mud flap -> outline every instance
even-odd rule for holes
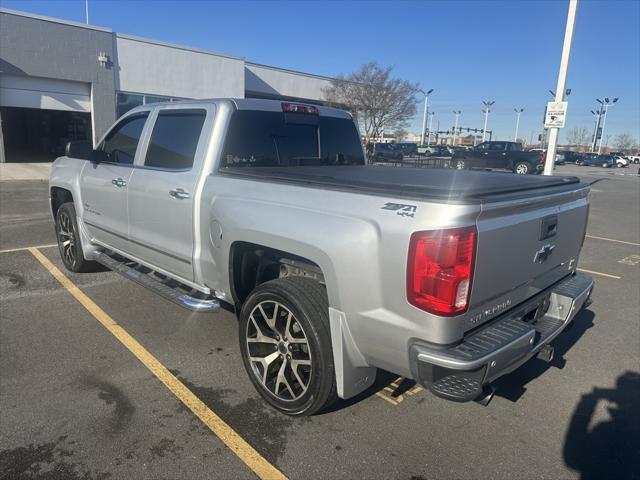
[[[337,393],[340,398],[346,399],[355,396],[373,384],[376,376],[376,368],[369,366],[354,342],[349,329],[344,312],[329,307],[332,346],[336,376]]]

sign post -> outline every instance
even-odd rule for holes
[[[552,101],[553,102],[548,102],[545,117],[545,122],[544,124],[545,128],[565,128],[566,109],[567,111],[568,102],[564,101],[560,102]]]
[[[568,70],[570,54],[578,0],[569,0],[569,6],[562,52],[555,97],[555,102],[549,102],[545,119],[545,127],[548,119],[554,125],[550,126],[549,140],[544,169],[544,175],[552,175],[555,162],[555,157],[559,128],[564,127],[566,108],[566,102],[564,102],[566,78]],[[549,115],[552,107],[563,106],[555,111],[556,115]],[[556,117],[551,120],[551,116]]]

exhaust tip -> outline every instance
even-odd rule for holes
[[[482,391],[482,393],[473,401],[479,404],[484,406],[488,406],[491,401],[493,397],[495,392],[495,388],[490,385],[484,385]]]

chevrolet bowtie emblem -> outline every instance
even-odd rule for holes
[[[533,261],[535,262],[533,263],[542,263],[548,259],[548,258],[552,253],[555,248],[555,245],[551,244],[545,244],[540,250],[536,251]]]

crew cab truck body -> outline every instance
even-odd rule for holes
[[[484,169],[506,169],[518,174],[527,174],[540,173],[544,167],[544,154],[540,152],[528,151],[524,151],[520,143],[501,141],[490,141],[479,144],[471,150],[459,152],[455,152],[452,161],[453,166],[457,169],[469,169],[473,168]]]
[[[506,176],[500,173],[376,166],[368,165],[351,115],[336,109],[264,100],[220,100],[144,105],[127,113],[94,149],[71,143],[66,156],[55,160],[50,177],[51,202],[61,254],[66,267],[75,271],[89,269],[96,260],[186,307],[207,312],[228,304],[238,314],[240,347],[248,376],[265,400],[286,414],[308,415],[328,406],[336,397],[349,398],[371,386],[378,367],[414,379],[441,397],[458,401],[486,399],[489,383],[537,354],[549,355],[550,343],[588,302],[594,282],[576,270],[588,216],[588,186],[571,177]]]

